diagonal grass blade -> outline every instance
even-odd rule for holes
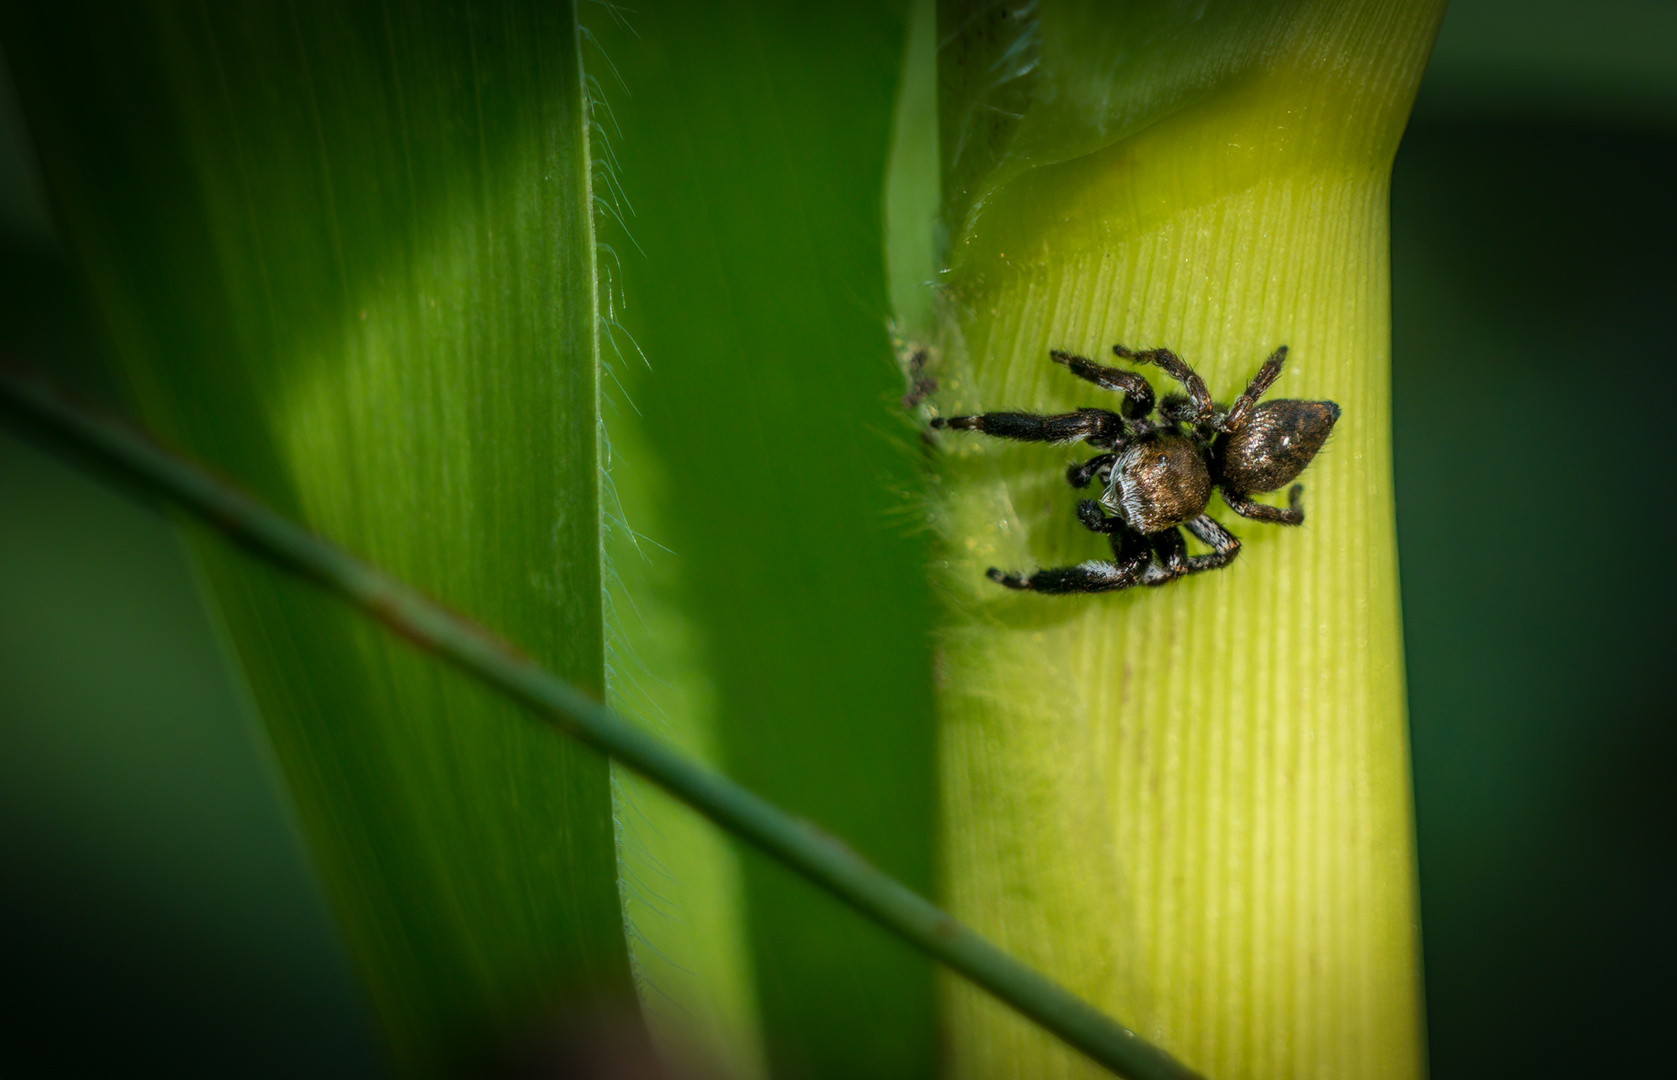
[[[508,642],[291,522],[216,477],[116,421],[102,418],[65,399],[41,380],[0,367],[0,416],[23,430],[184,507],[262,557],[322,585],[403,636],[534,711],[567,734],[639,772],[731,832],[789,866],[895,934],[952,968],[1117,1074],[1137,1080],[1193,1080],[1195,1073],[877,870],[809,822],[794,819],[728,779],[694,765],[531,661]]]

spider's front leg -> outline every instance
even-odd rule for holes
[[[1112,348],[1115,355],[1139,363],[1151,363],[1161,368],[1172,378],[1183,386],[1193,404],[1191,423],[1206,423],[1212,419],[1215,409],[1205,382],[1187,363],[1168,349],[1132,350],[1122,344],[1115,344]]]
[[[1005,573],[996,568],[991,568],[986,572],[989,578],[1007,588],[1018,591],[1031,591],[1052,595],[1098,593],[1122,590],[1136,585],[1139,579],[1133,574],[1128,574],[1118,565],[1106,561],[1092,560],[1075,566],[1043,569],[1027,577]]]
[[[1074,566],[1042,569],[1029,576],[1005,573],[995,568],[988,569],[987,575],[994,581],[1010,589],[1058,595],[1117,591],[1142,583],[1146,572],[1151,570],[1152,549],[1146,537],[1132,529],[1119,518],[1105,516],[1096,502],[1084,499],[1078,506],[1079,520],[1092,531],[1108,535],[1115,561],[1092,560]]]
[[[1025,442],[1064,443],[1082,440],[1098,446],[1111,446],[1124,435],[1124,423],[1118,414],[1107,410],[1084,408],[1071,413],[1046,416],[1020,412],[1000,412],[932,419],[931,426],[938,429],[973,430],[995,437]]]
[[[1097,364],[1085,358],[1060,350],[1051,350],[1050,355],[1053,361],[1066,367],[1076,376],[1108,390],[1123,393],[1125,397],[1121,410],[1125,418],[1136,419],[1146,417],[1154,408],[1154,392],[1150,383],[1139,374]]]
[[[1070,486],[1079,489],[1087,488],[1092,481],[1104,471],[1110,468],[1117,460],[1117,453],[1107,453],[1096,456],[1083,463],[1075,463],[1067,468],[1066,478]]]
[[[1247,388],[1223,417],[1218,426],[1221,431],[1232,432],[1242,425],[1259,398],[1267,391],[1280,375],[1288,352],[1288,346],[1283,344],[1270,355],[1250,382]]]
[[[1085,499],[1079,502],[1076,513],[1081,524],[1090,531],[1103,535],[1114,536],[1124,532],[1134,533],[1121,518],[1106,515],[1098,501]]]
[[[1165,396],[1158,405],[1158,412],[1161,417],[1189,428],[1197,439],[1207,443],[1216,437],[1220,429],[1215,425],[1217,404],[1212,402],[1212,413],[1209,419],[1203,419],[1201,409],[1185,395],[1173,393]]]

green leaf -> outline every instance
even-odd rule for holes
[[[1111,557],[1110,548],[1078,525],[1063,470],[1083,449],[1012,444],[949,431],[933,470],[948,602],[940,635],[942,879],[949,908],[1209,1076],[1415,1077],[1423,1068],[1414,871],[1390,461],[1387,191],[1392,160],[1443,6],[1430,0],[1123,5],[1085,0],[1043,0],[1032,6],[942,3],[940,128],[949,243],[940,287],[936,410],[945,415],[1018,408],[1053,413],[1107,402],[1047,359],[1055,347],[1113,364],[1111,345],[1171,347],[1199,370],[1218,399],[1230,401],[1278,344],[1293,350],[1272,396],[1336,400],[1345,410],[1331,443],[1303,476],[1306,523],[1290,530],[1237,518],[1214,499],[1208,511],[1245,541],[1233,565],[1158,588],[1070,598],[1008,593],[984,577],[988,567],[1025,571]],[[1085,1066],[965,988],[949,984],[950,1069],[961,1077],[1083,1075]]]
[[[569,4],[525,3],[434,9],[368,4],[260,4],[201,9],[158,3],[10,8],[0,25],[66,236],[92,287],[112,345],[148,424],[287,510],[445,600],[479,614],[573,684],[603,690],[592,209],[578,36]],[[553,738],[454,674],[407,652],[323,599],[209,543],[198,557],[266,724],[333,901],[404,1070],[448,1073],[494,1049],[548,1009],[626,1002],[631,989],[618,909],[607,766],[598,756]]]
[[[700,4],[639,3],[623,23],[586,13],[610,63],[596,66],[613,119],[602,119],[623,192],[625,229],[602,227],[618,329],[605,426],[612,445],[610,475],[638,541],[614,530],[610,563],[625,585],[614,608],[614,701],[774,802],[817,823],[914,889],[930,891],[933,788],[928,594],[916,467],[919,439],[895,403],[902,392],[887,332],[882,196],[904,24],[900,4],[872,3],[797,7],[780,3]],[[625,783],[626,872],[635,951],[654,1011],[711,1015],[743,1042],[734,1062],[768,1061],[777,1076],[912,1078],[936,1070],[931,967],[760,857],[697,848],[703,828],[632,783]],[[714,931],[743,942],[742,957],[716,948]],[[712,929],[689,936],[684,919]]]

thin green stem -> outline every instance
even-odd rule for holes
[[[790,816],[726,778],[693,764],[537,665],[509,643],[278,514],[197,465],[165,449],[123,423],[100,416],[60,395],[42,379],[0,366],[0,412],[8,424],[45,437],[52,446],[93,462],[187,509],[259,555],[322,586],[491,687],[531,708],[565,733],[637,771],[719,825],[804,875],[883,927],[952,968],[1115,1073],[1136,1080],[1192,1080],[1197,1074],[1033,969],[1017,961],[808,822]]]

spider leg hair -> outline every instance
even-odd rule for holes
[[[1224,567],[1237,556],[1241,548],[1240,540],[1208,515],[1202,514],[1187,523],[1186,527],[1200,541],[1213,549],[1212,553],[1193,556],[1188,559],[1188,574]]]
[[[1079,504],[1078,517],[1090,530],[1108,534],[1115,561],[1092,560],[1073,566],[1042,569],[1027,577],[990,568],[988,577],[1009,589],[1057,595],[1119,591],[1145,582],[1151,567],[1152,547],[1146,537],[1115,517],[1104,518],[1098,505],[1091,500],[1085,500]]]
[[[1273,384],[1281,373],[1288,351],[1288,346],[1282,344],[1266,360],[1255,375],[1244,392],[1227,412],[1218,426],[1220,430],[1227,432],[1234,431],[1244,423],[1248,414],[1257,401]]]
[[[1117,591],[1138,585],[1138,578],[1133,574],[1127,574],[1117,564],[1096,560],[1092,560],[1075,566],[1042,569],[1027,577],[1011,574],[992,568],[987,572],[990,578],[1003,586],[1016,591],[1031,591],[1049,595],[1085,594]]]
[[[938,429],[973,430],[995,437],[1024,442],[1065,443],[1082,440],[1098,446],[1111,446],[1124,435],[1124,423],[1118,414],[1107,410],[1084,408],[1071,413],[1046,416],[1019,412],[1000,412],[932,419],[931,426]]]
[[[1173,393],[1165,396],[1158,407],[1159,415],[1168,420],[1191,426],[1197,425],[1199,421],[1198,409],[1185,395]]]
[[[1177,528],[1171,527],[1147,536],[1156,560],[1144,583],[1151,586],[1161,585],[1189,573],[1189,565],[1185,539]]]
[[[1181,383],[1195,406],[1196,414],[1190,422],[1205,422],[1211,419],[1214,411],[1214,405],[1204,381],[1188,364],[1168,349],[1160,348],[1136,351],[1120,344],[1113,346],[1114,355],[1140,363],[1150,363],[1161,368],[1172,378]]]
[[[1085,358],[1060,350],[1050,350],[1050,356],[1053,361],[1066,367],[1075,375],[1106,390],[1123,393],[1125,400],[1120,408],[1125,418],[1138,419],[1146,416],[1153,410],[1155,398],[1151,384],[1140,374],[1097,364]]]
[[[1222,497],[1229,508],[1244,517],[1258,521],[1296,527],[1304,522],[1304,512],[1301,505],[1302,484],[1293,484],[1288,493],[1288,506],[1284,508],[1260,503],[1242,494],[1221,489]]]
[[[1210,554],[1188,556],[1185,541],[1178,528],[1167,529],[1149,536],[1157,562],[1149,567],[1143,583],[1152,586],[1163,585],[1180,577],[1224,567],[1235,558],[1241,547],[1240,540],[1207,515],[1202,514],[1186,523],[1186,528],[1198,539],[1214,549]]]
[[[1117,460],[1117,453],[1104,453],[1081,463],[1075,463],[1068,467],[1066,477],[1070,486],[1080,489],[1086,488],[1102,471],[1110,468]]]

